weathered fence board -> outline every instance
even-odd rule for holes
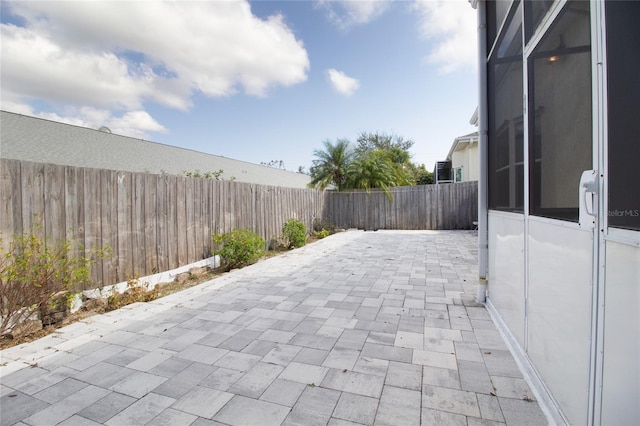
[[[380,229],[471,229],[473,221],[477,221],[477,182],[465,182],[455,184],[429,185],[391,188],[391,197],[380,190],[363,191],[346,191],[330,194],[323,217],[341,228]]]
[[[101,286],[175,268],[210,256],[213,248],[211,234],[228,232],[235,228],[251,228],[267,241],[278,238],[285,222],[290,218],[300,219],[310,231],[316,219],[335,224],[338,228],[381,229],[469,229],[477,214],[477,183],[468,183],[392,188],[390,198],[380,190],[339,192],[289,188],[169,175],[155,175],[40,164],[0,158],[0,233],[4,238],[2,245],[6,248],[11,235],[28,232],[33,225],[42,224],[35,230],[49,242],[68,235],[86,248],[86,254],[92,248],[111,248],[113,254],[92,268],[92,286]]]

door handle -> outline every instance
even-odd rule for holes
[[[579,225],[581,229],[589,230],[595,228],[596,214],[596,207],[595,205],[598,192],[598,174],[597,170],[587,170],[582,173],[579,186]]]

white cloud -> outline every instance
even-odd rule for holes
[[[354,78],[348,76],[344,73],[335,69],[327,69],[327,75],[332,86],[337,92],[341,94],[346,96],[350,96],[359,88],[360,84],[358,80]]]
[[[108,127],[112,133],[132,137],[144,139],[150,139],[150,132],[168,133],[167,129],[159,123],[150,115],[144,110],[129,111],[120,115],[116,115],[108,110],[85,107],[80,108],[66,107],[60,114],[53,112],[39,112],[33,109],[30,105],[23,103],[10,102],[3,99],[1,109],[21,114],[93,129],[98,129],[103,126]]]
[[[463,69],[477,69],[477,27],[476,12],[466,0],[415,0],[414,9],[418,14],[420,22],[420,33],[424,38],[433,40],[434,46],[426,58],[429,63],[436,65],[440,73],[449,73]]]
[[[317,0],[317,7],[324,10],[329,20],[340,29],[346,30],[353,26],[365,24],[374,20],[385,12],[391,3],[391,0]]]
[[[29,102],[34,99],[46,101],[58,111],[70,106],[77,111],[87,106],[94,108],[119,112],[119,119],[142,126],[146,122],[150,127],[140,127],[141,131],[155,131],[159,123],[151,124],[149,115],[143,111],[145,103],[154,103],[171,108],[185,110],[191,107],[193,94],[199,93],[209,97],[230,96],[240,92],[255,96],[266,96],[270,88],[277,86],[290,86],[306,81],[309,68],[309,59],[302,42],[298,40],[279,14],[262,20],[253,15],[248,0],[228,1],[162,2],[75,1],[71,2],[3,2],[3,14],[17,16],[24,26],[1,23],[2,86],[0,98],[16,104]]]

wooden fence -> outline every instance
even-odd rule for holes
[[[477,214],[477,183],[471,183],[394,188],[392,200],[379,191],[338,193],[308,189],[297,189],[170,175],[157,175],[34,163],[0,158],[0,231],[6,248],[11,235],[26,233],[36,224],[42,224],[34,229],[49,241],[70,237],[88,249],[109,247],[113,250],[110,258],[98,262],[92,271],[92,285],[97,287],[176,268],[211,256],[213,233],[229,232],[232,228],[250,228],[268,241],[280,234],[284,222],[291,218],[299,219],[311,230],[314,219],[322,219],[343,228],[378,229],[469,229]]]
[[[93,268],[92,282],[97,287],[176,268],[210,256],[212,249],[212,233],[228,232],[234,228],[250,228],[267,240],[279,235],[286,219],[295,218],[301,221],[310,229],[314,219],[322,214],[325,195],[323,191],[276,187],[201,178],[193,178],[171,175],[156,175],[53,165],[0,159],[0,232],[4,237],[29,231],[34,224],[42,224],[36,230],[49,241],[65,238],[72,238],[88,249],[110,247],[113,255]]]
[[[477,182],[465,182],[453,184],[427,185],[391,188],[391,198],[381,190],[363,191],[347,191],[330,194],[325,203],[325,217],[341,228],[376,229],[397,229],[412,230],[435,229],[472,229],[473,222],[477,220]]]

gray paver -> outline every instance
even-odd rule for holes
[[[9,425],[15,423],[20,420],[30,416],[35,413],[49,406],[46,402],[23,393],[14,391],[15,392],[10,392],[0,398],[0,409],[2,412],[0,419],[2,425]]]
[[[423,388],[422,399],[422,403],[424,407],[462,415],[480,417],[479,407],[475,393],[471,392],[426,385]]]
[[[385,386],[382,393],[378,410],[375,421],[375,425],[419,425],[421,413],[420,392],[408,389],[403,389],[390,386]]]
[[[507,377],[492,376],[491,381],[495,390],[495,394],[499,397],[515,398],[532,400],[535,399],[528,385],[524,379]]]
[[[497,397],[495,396],[478,394],[477,397],[480,410],[482,418],[485,419],[500,422],[504,422],[504,417],[501,410]]]
[[[458,368],[460,381],[462,389],[479,393],[490,394],[494,389],[494,385],[486,369],[484,363],[480,363],[467,361],[458,361]]]
[[[287,366],[298,354],[303,348],[297,346],[285,345],[279,344],[267,354],[262,358],[262,362],[275,364],[278,365]]]
[[[25,382],[15,385],[13,388],[28,395],[32,395],[60,382],[61,381],[72,376],[77,373],[77,371],[66,367],[59,367],[47,374],[43,374],[33,378]]]
[[[390,361],[407,362],[411,362],[413,357],[413,349],[407,348],[396,347],[370,343],[366,343],[361,353],[364,356],[369,356],[375,358],[385,359]]]
[[[358,424],[372,425],[378,408],[378,399],[344,392],[341,396],[332,415],[339,419],[351,421]]]
[[[328,368],[314,365],[292,362],[282,372],[279,377],[280,379],[293,381],[305,384],[312,384],[317,385],[322,381],[329,370]]]
[[[522,425],[538,425],[547,423],[546,419],[538,404],[520,399],[504,398],[498,398],[501,409],[507,424]]]
[[[83,389],[88,386],[88,384],[71,378],[66,379],[57,383],[33,395],[34,396],[39,399],[47,402],[53,404]]]
[[[385,383],[387,385],[407,389],[420,390],[422,385],[422,367],[418,365],[405,363],[394,362],[390,362],[388,368]]]
[[[159,414],[174,403],[175,399],[152,393],[148,394],[113,417],[104,424],[111,426],[131,425],[144,424],[150,421]]]
[[[177,354],[178,357],[206,364],[214,364],[219,359],[229,352],[228,350],[219,349],[217,348],[199,344],[194,344],[189,346]]]
[[[326,425],[330,418],[340,397],[340,392],[333,390],[307,386],[303,393],[283,423],[285,425]]]
[[[214,372],[199,382],[203,386],[209,387],[223,391],[227,391],[232,385],[242,377],[246,373],[243,371],[235,370],[224,368],[217,368]],[[191,380],[191,384],[195,382],[194,380]]]
[[[314,365],[320,365],[323,363],[329,352],[324,350],[309,348],[302,348],[293,360],[297,362]]]
[[[422,408],[422,424],[429,425],[434,425],[467,426],[467,419],[464,415],[451,413],[444,411],[440,411],[428,408]]]
[[[159,376],[143,372],[135,372],[129,376],[109,387],[109,389],[137,398],[141,398],[142,397],[166,381],[168,381],[166,377]]]
[[[162,412],[148,423],[147,422],[146,426],[188,426],[192,424],[198,418],[197,416],[180,411],[169,408]]]
[[[137,401],[137,399],[129,396],[114,392],[111,392],[103,398],[80,411],[77,413],[82,417],[96,422],[102,424],[132,404]]]
[[[322,382],[322,386],[328,388],[356,394],[379,398],[385,380],[380,376],[373,375],[343,370],[330,369]]]
[[[25,419],[25,422],[32,425],[45,425],[56,424],[68,418],[107,395],[110,391],[94,386],[88,386],[80,392],[74,393]]]
[[[276,379],[265,391],[260,398],[262,400],[290,407],[294,405],[306,387],[307,385],[301,383],[280,379]]]
[[[346,349],[337,347],[330,351],[328,355],[322,364],[322,366],[332,368],[339,369],[343,369],[352,370],[359,356],[360,352],[356,350]]]
[[[456,370],[457,366],[455,354],[451,353],[445,353],[432,351],[420,350],[413,350],[413,363],[432,367],[450,369]]]
[[[284,367],[260,362],[254,366],[231,386],[228,391],[232,393],[250,397],[253,398],[258,398],[270,385],[278,376],[283,371]]]
[[[387,371],[390,361],[369,357],[364,356],[360,356],[357,361],[352,371],[379,376],[386,377]]]
[[[288,407],[264,401],[257,400],[238,395],[233,397],[220,411],[219,413],[215,415],[214,419],[223,423],[239,425],[278,425],[283,421],[290,411]]]
[[[171,378],[167,380],[155,388],[153,391],[158,394],[174,398],[179,398],[209,375],[216,370],[216,367],[205,364],[194,362]]]
[[[177,401],[171,406],[175,409],[189,413],[198,416],[208,418],[212,418],[234,395],[230,393],[221,391],[214,389],[200,386],[196,386]]]
[[[100,362],[75,375],[73,378],[86,383],[107,388],[133,374],[136,370],[131,370],[127,368],[104,362]]]
[[[248,354],[236,352],[229,352],[221,358],[214,363],[217,366],[224,368],[236,370],[241,371],[247,371],[258,362],[260,361],[261,357],[257,355]]]
[[[0,364],[2,424],[124,425],[139,424],[191,424],[197,426],[230,424],[309,425],[376,425],[463,424],[481,426],[504,424],[544,424],[547,420],[484,307],[474,302],[477,241],[475,234],[465,231],[383,231],[375,233],[345,232],[150,303],[139,303],[62,328],[53,336],[2,351],[1,356],[10,362]]]

